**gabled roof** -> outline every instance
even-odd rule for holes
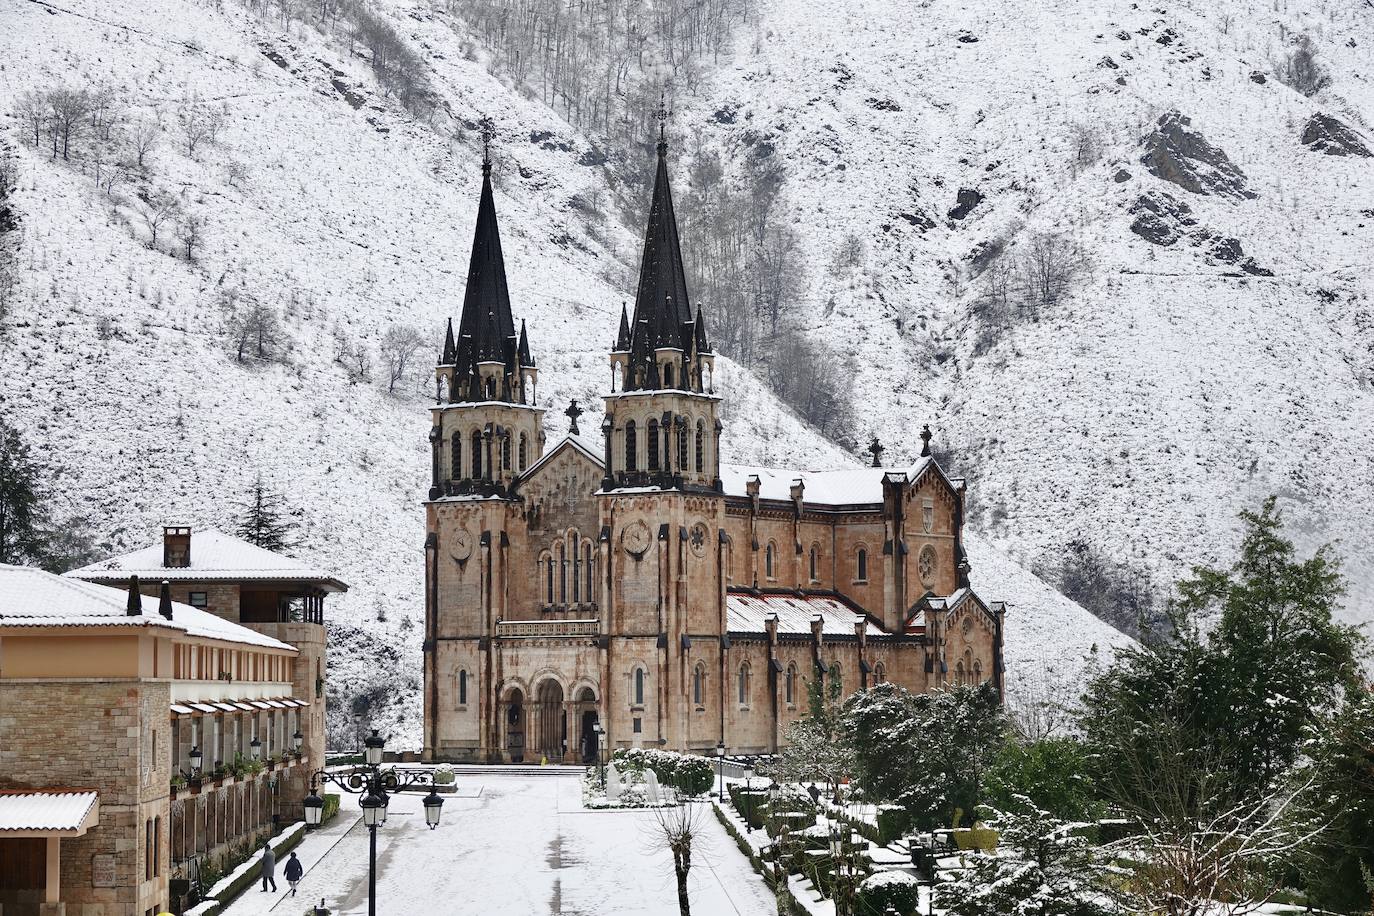
[[[329,591],[346,591],[348,586],[323,569],[265,549],[214,529],[193,531],[191,545],[191,565],[184,567],[163,567],[163,544],[157,543],[124,555],[97,562],[66,573],[68,577],[90,581],[122,581],[135,574],[146,581],[229,581],[248,580],[306,582],[315,584]]]
[[[857,612],[840,597],[832,595],[735,591],[727,593],[727,630],[733,633],[766,633],[766,619],[772,614],[777,614],[779,635],[812,635],[811,622],[817,614],[822,618],[822,636],[854,636],[856,622],[864,621],[868,637],[884,635],[884,631],[868,616]]]
[[[168,620],[159,614],[159,597],[139,595],[139,615],[127,614],[130,598],[127,591],[56,575],[35,568],[0,565],[0,627],[77,627],[118,626],[153,627],[180,631],[189,636],[268,648],[295,651],[294,647],[248,628],[185,604],[171,602],[172,619]]]
[[[927,595],[917,602],[913,611],[907,619],[904,629],[908,634],[923,633],[925,628],[922,612],[927,608],[946,613],[952,613],[969,604],[991,617],[1005,610],[1005,602],[993,602],[990,607],[970,587],[960,587],[948,596]]]
[[[594,443],[580,435],[568,434],[548,448],[525,472],[520,475],[520,480],[528,480],[540,469],[551,461],[566,448],[573,448],[590,460],[599,468],[604,468],[602,457]]]

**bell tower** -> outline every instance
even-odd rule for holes
[[[641,487],[720,493],[718,397],[712,391],[714,361],[701,308],[692,314],[668,177],[666,127],[667,111],[659,104],[660,134],[656,177],[644,243],[638,287],[632,320],[623,306],[617,339],[609,358],[613,372],[613,391],[607,395],[603,431],[605,438],[605,476],[602,490]]]

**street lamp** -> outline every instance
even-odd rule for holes
[[[722,739],[716,746],[715,753],[718,759],[718,801],[723,804],[724,798],[723,762],[726,749]]]
[[[428,785],[430,792],[422,801],[426,823],[432,830],[438,826],[444,799],[439,796],[431,771],[403,771],[389,770],[384,777],[380,767],[384,754],[385,740],[374,729],[365,742],[365,764],[346,772],[331,772],[320,768],[311,775],[310,794],[304,800],[305,821],[309,828],[318,827],[322,820],[323,800],[316,791],[320,782],[330,782],[352,794],[361,794],[362,819],[369,831],[369,916],[376,915],[376,829],[386,823],[389,807],[388,787],[394,792],[412,786]]]
[[[296,753],[299,755],[303,744],[304,736],[299,729],[294,732],[292,737],[293,747]]]
[[[251,759],[255,761],[261,759],[262,749],[262,742],[255,736],[250,743],[250,753]]]
[[[600,782],[603,793],[605,788],[605,757],[606,735],[604,727],[599,721],[593,723],[592,727],[596,738],[598,754],[597,757],[600,773]]]
[[[203,757],[202,753],[197,746],[193,746],[189,754],[190,775],[194,778],[200,776],[203,761]]]
[[[751,788],[751,781],[754,774],[754,769],[752,764],[745,764],[742,770],[745,783],[745,792],[744,797],[747,801],[749,809],[752,814],[757,814],[757,801],[752,794]],[[752,817],[746,816],[746,823],[747,832],[752,832]]]

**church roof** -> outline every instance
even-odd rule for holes
[[[810,471],[729,464],[722,464],[719,472],[726,496],[747,497],[749,478],[758,477],[760,484],[759,498],[766,500],[791,501],[791,485],[800,480],[803,484],[803,502],[809,504],[835,506],[881,504],[883,499],[882,482],[889,475],[902,475],[907,483],[914,485],[930,472],[938,473],[956,487],[963,482],[957,478],[948,478],[932,457],[922,456],[907,468],[852,468],[818,471]]]
[[[731,591],[727,595],[727,629],[733,633],[765,633],[767,618],[776,613],[778,620],[778,634],[783,635],[812,635],[811,622],[816,615],[821,615],[823,636],[855,636],[855,622],[864,621],[868,636],[881,636],[885,633],[871,618],[856,611],[841,598],[831,595]]]
[[[194,531],[189,567],[167,567],[163,565],[163,543],[157,543],[133,552],[94,563],[66,573],[67,577],[92,581],[127,580],[132,574],[148,581],[173,580],[209,581],[220,580],[227,581],[250,580],[311,582],[331,591],[347,591],[348,586],[324,570],[290,557],[261,548],[249,542],[213,529]]]
[[[688,297],[685,274],[668,175],[666,141],[660,139],[654,188],[646,229],[632,329],[632,349],[636,354],[659,347],[687,348],[691,340],[693,316]]]
[[[72,578],[72,574],[58,576],[34,568],[0,565],[0,626],[49,627],[94,626],[145,626],[179,630],[191,636],[277,649],[294,650],[292,646],[200,609],[170,601],[172,619],[168,620],[159,613],[159,597],[143,595],[137,596],[139,613],[127,614],[131,599],[127,591]]]

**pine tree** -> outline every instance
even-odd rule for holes
[[[0,563],[9,564],[39,563],[44,555],[47,537],[39,521],[42,512],[40,470],[32,460],[27,446],[17,431],[0,420]]]
[[[300,525],[289,517],[284,497],[266,486],[260,474],[250,490],[235,530],[236,535],[246,541],[264,549],[280,553],[291,553],[297,545],[296,532]]]

